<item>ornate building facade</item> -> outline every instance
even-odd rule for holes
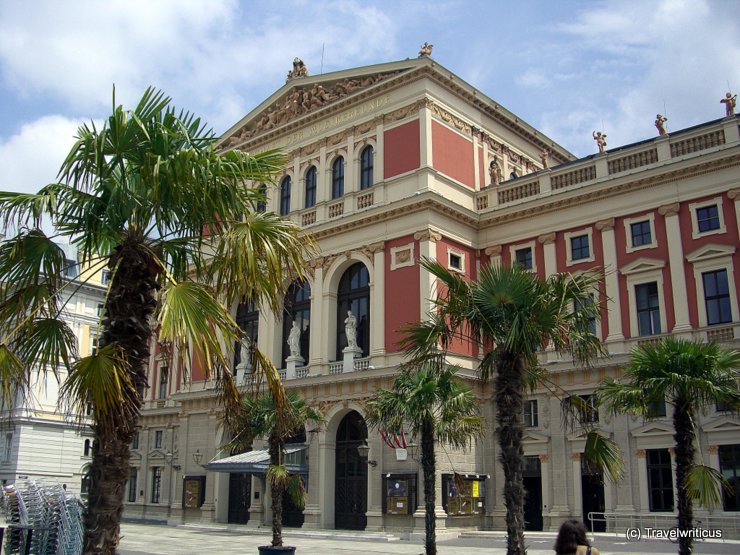
[[[571,394],[589,396],[606,376],[618,377],[632,347],[671,335],[738,345],[740,332],[736,269],[740,263],[740,143],[737,118],[732,116],[636,143],[577,159],[565,149],[427,56],[311,77],[305,67],[223,135],[222,147],[256,152],[281,147],[290,161],[276,188],[269,188],[266,207],[310,229],[320,247],[320,257],[307,261],[312,273],[308,282],[289,284],[284,313],[278,316],[244,305],[233,308],[238,322],[283,372],[286,385],[323,410],[327,421],[291,448],[292,465],[305,476],[309,497],[307,507],[285,518],[305,528],[423,531],[420,466],[413,456],[405,459],[365,425],[363,403],[378,387],[388,387],[403,358],[397,346],[403,325],[424,318],[430,309],[435,280],[418,264],[421,257],[434,258],[473,280],[482,265],[519,263],[541,276],[599,268],[606,270],[601,292],[606,306],[593,328],[612,355],[587,371],[546,351],[540,355],[556,383]],[[189,382],[185,382],[177,352],[170,361],[154,349],[141,431],[133,450],[126,517],[176,522],[200,520],[270,526],[262,451],[229,457],[224,451],[214,391],[195,362]],[[675,489],[671,465],[673,444],[670,405],[651,421],[590,413],[602,432],[617,441],[628,463],[623,481],[611,484],[583,462],[583,431],[562,429],[559,398],[544,390],[533,392],[524,409],[528,528],[553,529],[566,517],[584,518],[591,512],[628,515],[673,514]],[[438,450],[438,528],[503,529],[502,473],[491,424],[485,436],[465,451]],[[719,406],[702,413],[699,433],[701,458],[734,481],[736,489],[711,516],[730,519],[739,511],[740,422]],[[479,346],[460,343],[452,353],[480,400],[487,422],[493,422],[491,386],[475,378]],[[250,369],[234,357],[238,382],[248,382]],[[353,342],[344,323],[349,310],[355,318]],[[290,347],[287,343],[295,322],[300,332]]]
[[[3,485],[32,480],[63,484],[70,493],[85,495],[87,488],[87,474],[92,460],[93,434],[89,429],[81,429],[76,422],[76,415],[65,412],[64,404],[59,401],[59,390],[67,373],[60,368],[58,381],[49,371],[48,378],[36,371],[29,372],[31,378],[30,393],[26,399],[19,398],[12,410],[0,409],[0,438],[0,479]],[[63,316],[77,338],[79,353],[83,356],[90,354],[97,344],[97,332],[104,299],[105,289],[100,281],[108,279],[107,271],[93,271],[79,268],[75,247],[67,245],[59,245],[64,251],[67,262],[66,277],[73,279],[74,285],[66,289],[72,293],[64,301]]]

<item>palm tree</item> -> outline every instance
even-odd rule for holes
[[[425,516],[425,545],[426,555],[436,555],[435,512],[435,443],[451,445],[455,447],[465,447],[472,437],[482,432],[483,420],[478,413],[478,403],[471,391],[456,378],[458,367],[442,367],[429,363],[416,369],[407,367],[395,379],[391,390],[379,389],[367,403],[368,412],[366,419],[370,425],[400,432],[404,426],[421,441],[421,463],[424,476]]]
[[[637,347],[631,352],[629,364],[624,368],[624,382],[607,379],[599,391],[600,402],[612,413],[630,413],[649,418],[655,414],[654,407],[662,402],[672,405],[675,448],[675,469],[677,490],[677,517],[679,530],[693,529],[693,500],[697,499],[702,504],[710,504],[721,499],[717,484],[722,481],[715,471],[694,462],[698,412],[708,405],[721,402],[736,410],[740,407],[740,390],[738,386],[738,370],[740,366],[740,352],[723,349],[713,342],[705,343],[671,338],[667,338],[656,345],[647,344]],[[692,551],[692,537],[687,535],[679,537],[679,555],[689,555]]]
[[[582,274],[578,276],[555,274],[544,280],[516,265],[510,267],[487,265],[481,269],[478,280],[469,280],[431,260],[424,260],[421,264],[438,279],[438,293],[430,320],[415,327],[402,345],[412,353],[412,361],[422,361],[436,355],[433,348],[439,344],[445,353],[453,341],[462,339],[475,343],[482,342],[484,355],[477,371],[484,380],[495,375],[494,394],[496,430],[504,476],[504,502],[506,507],[507,555],[522,555],[526,552],[524,542],[523,433],[523,397],[526,387],[542,382],[543,376],[536,354],[549,345],[559,352],[566,352],[575,360],[586,363],[602,352],[601,342],[589,331],[589,322],[598,316],[599,302],[586,302],[599,279],[598,274]]]
[[[191,113],[174,111],[164,93],[149,88],[133,111],[117,105],[102,127],[81,125],[75,143],[59,171],[59,182],[44,187],[36,194],[0,192],[0,220],[20,231],[0,247],[0,373],[3,401],[12,403],[13,386],[27,393],[29,367],[55,371],[61,363],[70,371],[62,392],[79,415],[86,403],[92,404],[96,442],[90,474],[91,482],[86,515],[85,553],[114,554],[118,541],[123,502],[123,487],[129,473],[129,447],[137,428],[153,331],[182,352],[194,352],[221,387],[222,399],[229,407],[239,399],[229,372],[229,352],[241,334],[228,308],[244,297],[277,311],[282,303],[282,284],[303,276],[304,256],[311,252],[312,242],[296,226],[274,214],[255,210],[264,195],[248,182],[272,182],[285,161],[277,151],[251,156],[240,151],[218,152],[216,136]],[[65,255],[53,241],[59,237],[77,246],[82,268],[110,271],[99,345],[95,355],[78,358],[72,330],[60,319],[62,291],[76,285],[65,278]],[[53,223],[58,235],[49,238],[41,229],[42,220]],[[280,381],[276,373],[264,366],[270,385]]]
[[[269,393],[265,394],[244,396],[241,402],[240,409],[227,417],[227,425],[234,437],[228,446],[241,452],[250,447],[255,439],[261,437],[267,437],[270,459],[270,465],[268,470],[267,479],[271,489],[272,503],[272,547],[283,547],[282,527],[283,505],[283,494],[288,490],[298,506],[304,506],[305,492],[301,478],[297,475],[290,475],[285,464],[285,447],[286,441],[300,432],[309,421],[319,422],[323,421],[323,415],[319,412],[306,404],[295,390],[286,393],[287,404],[282,407],[276,404],[273,395]]]

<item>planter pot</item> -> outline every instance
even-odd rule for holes
[[[291,555],[295,554],[296,547],[292,546],[259,546],[258,549],[259,555]]]

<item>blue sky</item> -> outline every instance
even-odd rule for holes
[[[740,0],[536,1],[363,1],[359,0],[242,2],[236,0],[78,1],[0,0],[0,190],[34,190],[53,180],[81,121],[100,121],[111,111],[111,90],[115,82],[118,102],[131,107],[148,85],[156,85],[173,98],[174,104],[202,116],[220,134],[281,86],[295,56],[302,58],[313,75],[325,72],[415,57],[424,40],[435,45],[432,58],[580,157],[597,151],[590,132],[604,129],[610,149],[654,136],[655,113],[667,114],[669,132],[725,115],[720,100],[728,89],[740,90]]]

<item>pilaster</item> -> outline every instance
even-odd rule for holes
[[[620,342],[624,341],[621,317],[621,306],[618,276],[618,270],[617,251],[614,227],[615,221],[613,217],[608,219],[596,222],[596,229],[601,231],[603,250],[605,276],[604,278],[607,298],[611,300],[612,304],[610,308],[607,312],[608,334],[605,342]]]
[[[686,297],[686,280],[684,272],[684,258],[680,232],[680,226],[678,214],[680,207],[679,202],[659,207],[658,213],[664,217],[665,221],[667,237],[675,239],[667,242],[669,254],[669,263],[672,285],[671,297],[675,316],[675,324],[672,330],[673,333],[690,332],[691,328],[688,309],[688,303]]]
[[[429,271],[420,266],[420,319],[425,320],[433,309],[433,302],[434,290],[436,286],[436,281],[433,275]],[[419,241],[419,248],[420,258],[436,259],[436,241],[441,240],[441,235],[431,229],[425,229],[414,234],[414,239]]]

